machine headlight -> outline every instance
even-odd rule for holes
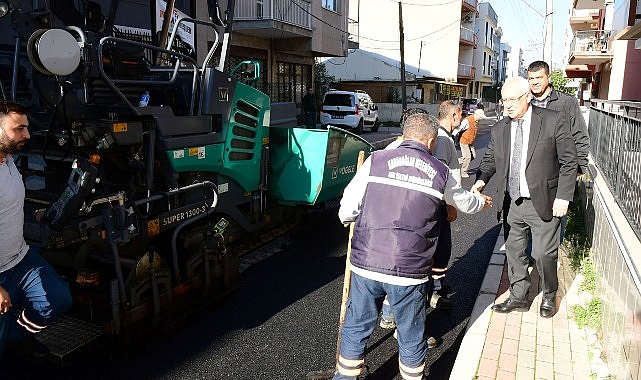
[[[0,1],[0,18],[1,18],[8,14],[10,10],[10,7],[8,2],[6,1]]]

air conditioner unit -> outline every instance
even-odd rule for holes
[[[468,15],[463,16],[462,18],[462,22],[465,23],[471,23],[472,21],[472,16],[468,14]]]

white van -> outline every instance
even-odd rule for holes
[[[378,108],[369,95],[362,91],[338,91],[330,90],[324,96],[322,108],[320,114],[320,122],[322,127],[325,128],[330,125],[346,129],[350,129],[356,134],[361,134],[365,125],[371,126],[371,131],[376,132],[379,126],[378,114],[377,112]]]

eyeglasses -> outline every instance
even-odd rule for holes
[[[506,105],[510,104],[514,104],[519,102],[522,97],[529,93],[529,91],[519,96],[518,97],[505,99],[501,99],[501,102]]]

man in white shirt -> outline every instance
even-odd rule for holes
[[[476,176],[477,180],[472,190],[481,191],[492,177],[497,174],[499,197],[496,203],[503,208],[504,198],[508,199],[510,210],[506,219],[511,229],[505,245],[511,292],[510,296],[505,302],[493,305],[493,310],[500,313],[527,310],[527,294],[531,283],[526,252],[529,230],[532,236],[532,252],[542,284],[543,295],[540,307],[540,315],[545,318],[553,317],[557,310],[556,292],[558,288],[557,263],[560,229],[560,220],[567,212],[569,202],[573,199],[577,164],[576,149],[565,114],[530,105],[531,92],[526,78],[514,77],[506,80],[502,88],[502,101],[509,116],[496,123],[492,129],[491,138]]]

